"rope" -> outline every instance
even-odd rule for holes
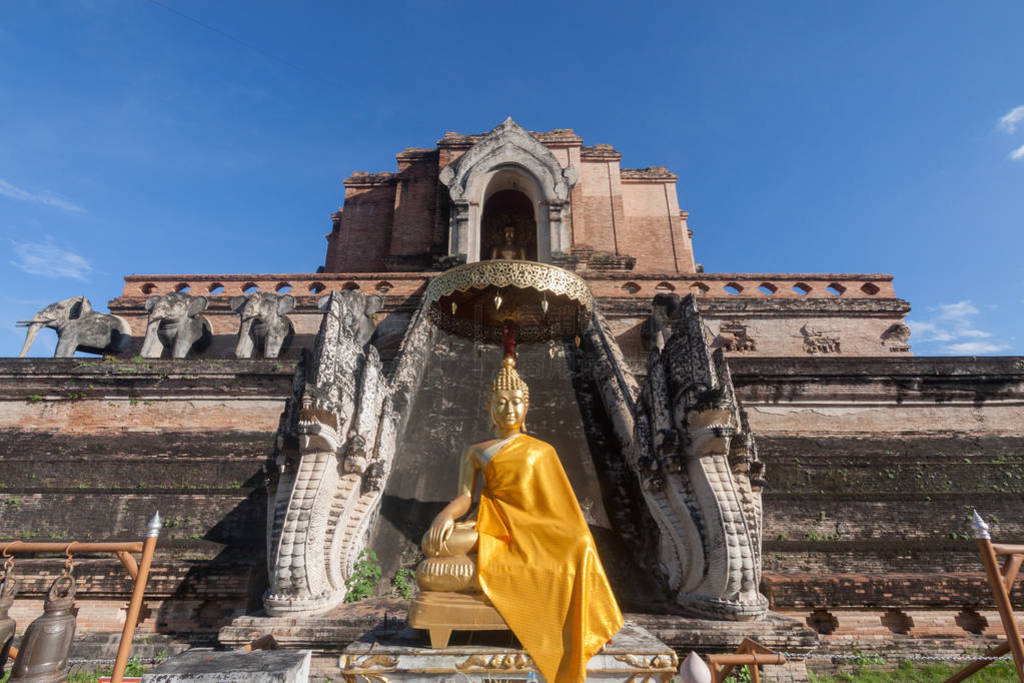
[[[915,654],[897,655],[889,657],[885,655],[864,653],[858,654],[807,654],[783,652],[778,652],[788,659],[800,659],[857,660],[861,661],[870,660],[875,660],[881,663],[892,661],[953,662],[996,661],[1013,661],[1011,656],[993,657],[965,655],[954,655],[940,656]]]
[[[114,664],[116,660],[112,658],[110,659],[69,659],[68,661],[70,665],[87,664]],[[163,662],[167,660],[167,657],[159,658],[144,658],[132,657],[129,661],[145,664],[155,664]]]

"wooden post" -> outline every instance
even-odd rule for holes
[[[977,539],[978,546],[986,573],[1006,635],[1010,650],[1013,656],[1018,678],[1024,682],[1024,644],[1021,640],[1021,633],[1014,614],[1008,590],[999,567],[996,553],[990,538],[987,533]]]
[[[138,574],[138,565],[133,555],[126,551],[118,551],[116,554],[129,574],[132,579],[135,580]]]
[[[147,530],[147,537],[143,545],[142,554],[131,599],[129,605],[111,680],[111,683],[121,683],[123,676],[132,642],[150,568],[161,526],[160,517],[158,511],[149,523]]]
[[[954,675],[946,679],[943,683],[958,683],[966,679],[989,665],[992,661],[978,661],[969,665]],[[1003,643],[985,653],[984,657],[991,658],[1002,657],[1010,650],[1008,642]]]
[[[1000,657],[1008,651],[1012,653],[1018,680],[1024,683],[1024,643],[1021,639],[1020,629],[1015,617],[1010,599],[1013,582],[1020,570],[1022,562],[1020,558],[1024,557],[1024,545],[992,544],[989,531],[989,527],[982,517],[974,510],[972,524],[980,555],[1007,640],[988,653],[987,657]],[[992,660],[974,662],[945,680],[944,683],[958,683],[989,665]],[[1004,567],[1000,568],[998,561],[998,556],[1006,556]]]
[[[144,544],[140,542],[72,542],[35,542],[13,541],[11,542],[0,542],[0,553],[30,554],[39,553],[52,553],[65,554],[69,547],[72,545],[76,554],[95,553],[142,552]]]
[[[752,683],[759,683],[760,679],[758,665],[783,665],[787,663],[787,659],[782,654],[776,653],[749,638],[744,638],[735,654],[715,654],[707,656],[708,663],[712,676],[713,683],[721,683],[726,680],[734,668],[738,666],[749,666]]]

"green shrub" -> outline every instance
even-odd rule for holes
[[[345,602],[350,603],[365,599],[373,596],[376,590],[377,585],[382,575],[382,570],[377,557],[373,550],[366,547],[361,553],[353,569],[353,573],[346,583],[346,593]]]
[[[408,568],[400,568],[393,577],[392,584],[399,596],[406,600],[411,600],[415,594],[414,585],[415,587],[414,572]]]

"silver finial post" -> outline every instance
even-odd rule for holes
[[[158,537],[162,526],[162,521],[157,510],[147,525],[147,537]]]
[[[679,672],[680,677],[683,683],[709,683],[713,680],[710,669],[703,659],[692,650],[682,663]]]
[[[974,531],[974,535],[975,539],[984,540],[990,540],[989,526],[975,509],[973,511],[972,527]]]

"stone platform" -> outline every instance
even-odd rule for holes
[[[397,633],[371,632],[347,646],[337,662],[344,681],[370,680],[411,681],[526,680],[533,674],[536,680],[544,680],[530,657],[508,633],[495,633],[489,639],[486,632],[471,632],[442,650],[428,648],[421,631],[406,628]],[[679,661],[674,651],[640,626],[627,622],[621,631],[587,664],[587,681],[669,681],[678,670]]]
[[[230,651],[226,652],[203,648],[196,648],[180,654],[166,661],[142,677],[143,683],[227,683],[235,681],[253,683],[306,683],[309,679],[310,651],[260,651],[246,652]]]
[[[381,641],[401,636],[406,627],[405,620],[409,602],[397,599],[374,599],[345,605],[325,614],[309,617],[270,617],[258,614],[239,617],[219,632],[219,641],[224,646],[239,647],[265,635],[273,635],[280,648],[312,650],[312,678],[341,676],[340,657],[353,655],[345,649],[371,633]],[[691,650],[703,654],[733,652],[744,638],[750,638],[773,650],[796,654],[809,653],[818,647],[818,635],[795,619],[771,613],[764,620],[751,622],[717,622],[671,614],[627,612],[625,616],[627,623],[643,629],[682,658]],[[483,634],[457,633],[452,636],[451,648],[484,643]],[[802,661],[796,661],[794,667],[789,667],[780,680],[797,682],[807,680]],[[499,648],[514,649],[518,647],[506,633],[504,641],[492,639],[487,645]],[[765,668],[763,680],[771,680],[774,674],[783,674],[779,667]],[[418,647],[425,649],[429,643],[427,633],[422,631]]]

